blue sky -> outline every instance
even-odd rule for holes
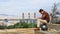
[[[51,11],[51,9],[54,3],[56,2],[56,3],[60,2],[60,0],[0,0],[0,14],[4,14],[13,15],[19,17],[21,17],[21,13],[24,12],[25,13],[25,17],[26,17],[28,12],[32,13],[31,14],[31,18],[32,17],[34,16],[32,15],[35,11],[36,12],[38,17],[39,17],[39,12],[38,12],[40,8],[41,8],[48,12],[49,14]]]

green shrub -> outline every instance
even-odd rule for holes
[[[38,25],[34,23],[29,23],[29,24],[25,22],[20,22],[22,23],[17,23],[13,25],[7,27],[8,29],[15,28],[34,28]]]

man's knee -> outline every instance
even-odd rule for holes
[[[42,22],[47,23],[47,21],[45,20]]]

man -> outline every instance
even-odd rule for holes
[[[40,24],[45,23],[49,23],[50,19],[49,14],[45,11],[42,9],[40,9],[39,12],[40,13],[42,14],[41,18],[38,18],[37,21],[37,30],[40,30]]]

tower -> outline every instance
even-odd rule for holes
[[[30,19],[30,11],[28,14],[28,19]]]
[[[28,14],[28,23],[30,23],[30,11]]]
[[[24,19],[24,11],[22,14],[22,19]]]
[[[36,17],[36,12],[34,12],[34,20]]]

